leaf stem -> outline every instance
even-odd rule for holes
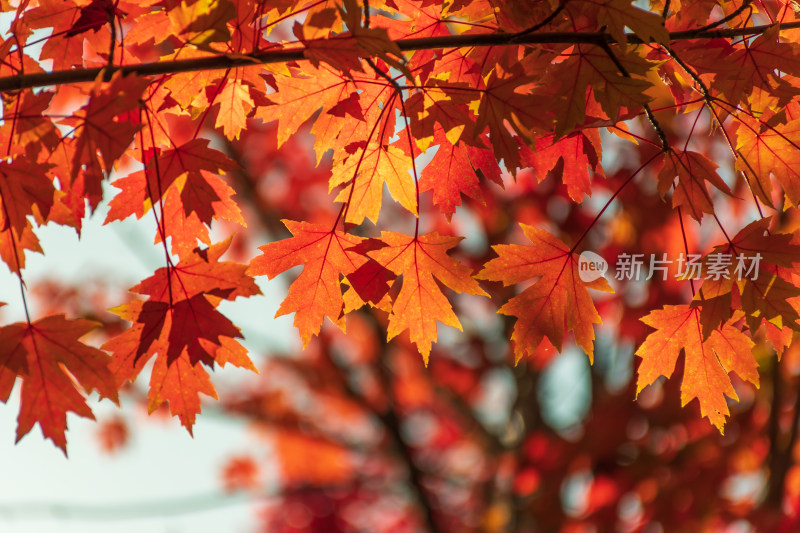
[[[0,195],[0,201],[2,205],[4,220],[4,225],[1,231],[8,231],[15,262],[16,266],[16,273],[18,277],[22,301],[28,325],[31,326],[31,321],[22,272],[22,268],[13,230],[6,200],[5,195]],[[6,157],[10,157],[14,134],[16,129],[21,98],[16,98],[15,105],[15,112],[13,116],[9,136],[9,141],[7,146]],[[4,174],[1,178],[8,179]]]
[[[371,130],[363,150],[362,150],[353,173],[353,178],[351,182],[350,192],[348,193],[348,197],[334,224],[334,230],[340,219],[341,219],[344,227],[346,227],[347,221],[347,216],[355,190],[356,180],[359,175],[359,171],[366,155],[371,140],[382,120],[384,112],[391,107],[392,100],[390,100],[381,110],[374,125]],[[386,127],[387,121],[383,121],[383,127]]]
[[[689,256],[688,242],[683,221],[682,212],[680,204],[677,208],[678,216],[686,257],[687,264],[688,264]],[[696,293],[693,278],[688,278],[693,299]]]
[[[167,272],[167,283],[170,308],[173,306],[173,293],[171,279],[171,272],[172,262],[166,242],[166,231],[163,213],[163,205],[162,201],[163,193],[161,190],[161,174],[158,161],[158,155],[149,115],[149,111],[146,106],[143,107],[148,124],[148,128],[150,132],[153,155],[153,159],[159,191],[158,204],[162,214],[160,221],[156,212],[154,200],[147,171],[147,164],[144,147],[144,136],[140,129],[140,148],[142,155],[147,192],[151,203],[153,214],[162,243],[164,249]],[[141,119],[141,109],[140,111],[140,121]]]
[[[104,81],[107,82],[111,81],[112,72],[114,67],[114,56],[116,41],[116,35],[115,16],[114,12],[116,8],[119,0],[115,3],[114,10],[109,10],[108,17],[108,21],[110,32],[110,40],[107,65],[107,69],[104,76]]]
[[[5,226],[4,230],[9,232],[10,240],[16,266],[16,272],[19,282],[22,301],[27,322],[30,327],[31,321],[26,295],[25,286],[22,273],[22,269],[13,229],[10,224],[9,213],[4,195],[0,195],[0,201],[2,204],[3,213],[5,220]]]
[[[605,204],[589,225],[584,231],[571,248],[569,252],[572,255],[579,245],[606,210],[615,199],[628,184],[645,168],[654,160],[657,158],[660,153],[654,155],[627,178],[617,189]]]

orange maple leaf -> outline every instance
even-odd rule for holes
[[[246,126],[246,119],[256,104],[250,96],[250,85],[242,83],[240,80],[233,79],[225,81],[225,85],[217,97],[219,105],[219,111],[215,123],[215,127],[222,128],[224,135],[231,140],[239,138],[241,132]]]
[[[26,257],[25,250],[29,250],[41,253],[43,252],[38,239],[33,231],[33,227],[30,221],[26,221],[26,225],[22,228],[21,232],[18,236],[9,228],[5,231],[0,232],[0,257],[8,266],[11,272],[19,274],[21,269],[25,267]]]
[[[462,330],[461,325],[449,302],[438,285],[436,279],[456,292],[488,296],[471,276],[471,269],[448,255],[447,251],[456,246],[462,238],[442,236],[435,232],[418,237],[383,231],[380,239],[388,246],[368,252],[369,256],[395,274],[403,276],[402,286],[389,315],[388,337],[389,341],[407,328],[411,339],[417,346],[427,365],[432,343],[437,339],[437,321]]]
[[[410,131],[422,148],[432,139],[435,144],[439,144],[438,137],[445,138],[451,144],[455,145],[459,140],[468,141],[474,137],[473,127],[476,119],[469,111],[469,105],[478,99],[479,93],[476,88],[466,83],[446,81],[451,73],[441,73],[441,79],[433,77],[428,78],[427,85],[420,87],[418,91],[410,95],[405,102],[405,107],[410,119]]]
[[[340,282],[340,275],[348,275],[366,262],[366,257],[350,249],[362,242],[362,238],[323,225],[285,220],[283,222],[292,233],[293,237],[259,247],[264,254],[253,259],[248,272],[254,275],[266,275],[271,279],[292,267],[304,265],[303,272],[291,285],[287,296],[276,313],[276,317],[295,312],[294,324],[299,331],[305,347],[313,336],[318,334],[325,316],[341,327],[344,302]]]
[[[277,147],[281,146],[293,135],[299,131],[301,126],[319,110],[323,110],[318,120],[323,120],[327,126],[321,131],[333,130],[329,137],[334,140],[347,121],[344,117],[327,113],[344,100],[350,98],[355,89],[351,81],[326,66],[320,68],[290,69],[292,76],[275,76],[276,93],[268,95],[273,105],[258,107],[254,115],[266,123],[278,120]],[[330,146],[318,147],[317,154],[319,158]]]
[[[707,417],[723,434],[726,417],[730,414],[725,397],[739,400],[728,375],[732,371],[743,379],[759,386],[758,366],[751,351],[754,344],[750,338],[734,326],[730,322],[711,332],[707,339],[703,340],[699,309],[691,308],[687,305],[668,306],[654,311],[640,320],[657,330],[649,335],[635,353],[643,359],[638,369],[637,394],[661,376],[670,377],[673,373],[679,354],[683,351],[685,355],[683,380],[681,386],[681,400],[683,407],[695,398],[699,400],[701,415]]]
[[[566,60],[548,69],[548,78],[554,86],[553,95],[554,99],[548,102],[548,109],[555,113],[557,123],[555,131],[556,138],[571,132],[576,125],[583,124],[586,118],[587,104],[587,88],[591,87],[592,94],[608,117],[615,121],[625,108],[637,109],[651,100],[650,96],[645,93],[651,85],[644,77],[653,64],[638,56],[632,47],[624,45],[613,46],[617,61],[625,67],[630,76],[626,76],[620,73],[618,65],[599,46],[575,45]]]
[[[787,106],[781,113],[766,120],[760,120],[742,113],[737,117],[740,122],[736,131],[736,148],[740,157],[736,159],[736,168],[745,174],[754,193],[768,205],[773,205],[771,176],[778,180],[786,197],[793,206],[800,204],[800,119],[800,105],[794,103]]]
[[[231,40],[231,34],[226,22],[236,17],[236,5],[229,0],[203,0],[199,2],[191,3],[184,1],[168,12],[169,17],[172,24],[172,31],[175,36],[184,38],[187,44],[191,44],[202,50],[213,52],[217,51],[209,45],[218,42],[225,42]]]
[[[366,217],[376,223],[381,209],[384,184],[385,183],[392,197],[411,213],[417,214],[416,188],[411,172],[413,160],[401,149],[394,145],[384,146],[373,143],[342,161],[335,160],[329,184],[331,188],[348,183],[340,192],[334,200],[348,203],[346,223],[362,224]]]
[[[508,65],[498,64],[486,80],[486,88],[482,95],[478,106],[474,134],[479,135],[488,127],[490,140],[498,160],[502,159],[509,171],[521,166],[518,144],[506,125],[506,121],[531,149],[535,146],[535,132],[547,131],[550,126],[546,99],[533,95],[529,91],[538,78],[526,72],[525,67],[535,65],[523,65],[516,61],[507,60]]]
[[[664,24],[664,18],[655,13],[631,5],[631,0],[605,0],[598,2],[589,2],[578,4],[570,4],[570,7],[574,7],[579,13],[588,11],[587,4],[597,6],[597,25],[606,27],[610,35],[618,42],[627,42],[627,36],[624,31],[625,26],[630,28],[636,35],[644,40],[653,40],[661,44],[669,44],[669,34]]]
[[[180,146],[161,151],[154,158],[152,149],[147,151],[145,169],[116,180],[111,184],[122,190],[109,203],[110,208],[104,224],[134,215],[139,219],[152,208],[153,204],[163,200],[163,215],[166,220],[162,226],[166,236],[172,236],[172,251],[182,257],[190,255],[197,246],[197,239],[207,245],[211,244],[208,228],[214,218],[227,220],[246,226],[239,207],[232,198],[234,191],[216,174],[235,169],[239,166],[222,153],[208,147],[208,139],[194,139]],[[155,243],[161,242],[160,232],[156,236]]]
[[[729,48],[722,61],[712,56],[701,65],[715,74],[713,87],[724,96],[726,101],[736,104],[740,102],[747,105],[753,97],[763,95],[773,103],[773,107],[779,107],[791,101],[796,96],[796,89],[776,71],[796,76],[800,76],[800,44],[793,42],[781,42],[780,28],[776,26],[768,29],[745,46]]]
[[[556,237],[542,230],[521,223],[524,232],[533,245],[498,245],[493,247],[498,257],[486,263],[476,278],[494,281],[502,281],[506,286],[539,278],[535,283],[507,302],[499,309],[499,313],[518,317],[512,336],[517,362],[525,355],[532,355],[545,336],[560,352],[565,331],[573,331],[577,343],[593,361],[594,323],[601,323],[601,319],[586,288],[613,292],[603,277],[585,283],[579,276],[579,261],[574,252]]]

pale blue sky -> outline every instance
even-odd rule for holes
[[[50,442],[44,440],[37,425],[18,445],[14,444],[18,408],[19,381],[10,402],[0,406],[0,531],[5,533],[54,532],[108,532],[111,523],[102,516],[82,509],[106,505],[112,509],[157,501],[172,501],[198,496],[205,500],[220,491],[219,471],[226,458],[233,454],[248,453],[268,464],[272,461],[262,438],[256,438],[240,420],[200,414],[192,439],[175,418],[167,420],[147,420],[143,409],[130,399],[122,398],[122,414],[134,423],[131,445],[113,457],[101,452],[95,435],[97,423],[68,414],[68,459]],[[104,205],[86,222],[80,241],[73,229],[51,225],[37,230],[46,255],[29,254],[24,276],[30,288],[40,279],[54,278],[77,283],[96,276],[127,289],[163,265],[163,249],[152,245],[153,224],[147,217],[140,221],[132,219],[102,227],[106,209]],[[265,296],[225,304],[224,313],[243,330],[256,365],[264,353],[271,349],[287,349],[298,344],[289,317],[273,319],[286,285],[281,279],[266,283],[266,278],[258,279]],[[181,532],[252,531],[255,507],[238,496],[231,501],[224,498],[219,509],[170,517],[127,519],[113,522],[113,531],[122,533],[148,531]],[[0,300],[9,304],[0,309],[0,323],[7,324],[24,319],[18,282],[5,266],[0,266]],[[220,394],[256,375],[228,366],[212,374]],[[110,401],[90,402],[98,418],[111,417],[118,410]],[[49,511],[55,503],[80,514],[73,519],[53,516]],[[34,300],[30,300],[33,320],[41,317]],[[264,472],[266,485],[275,479],[275,473]],[[146,377],[138,383],[146,389]]]

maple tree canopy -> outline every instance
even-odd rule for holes
[[[800,329],[800,72],[800,17],[791,1],[653,0],[648,10],[627,0],[372,0],[144,0],[1,0],[2,18],[11,25],[0,40],[0,151],[0,255],[25,292],[26,254],[41,251],[36,228],[51,223],[80,228],[103,201],[109,208],[105,223],[152,216],[165,265],[131,289],[133,296],[111,310],[131,325],[95,348],[82,341],[93,322],[56,313],[0,327],[0,399],[6,401],[19,380],[21,395],[17,440],[36,425],[65,452],[66,412],[93,417],[84,397],[94,391],[116,403],[122,385],[149,371],[149,410],[165,404],[191,433],[202,395],[217,397],[207,370],[228,364],[256,370],[241,343],[241,330],[219,311],[220,302],[259,296],[256,280],[302,266],[277,314],[290,314],[305,346],[328,320],[343,330],[357,309],[373,309],[389,341],[414,344],[427,365],[444,326],[460,330],[478,308],[507,315],[512,360],[546,360],[552,347],[579,346],[592,361],[598,326],[637,343],[638,391],[673,373],[683,354],[682,404],[698,399],[700,413],[722,432],[738,389],[759,386],[759,361],[766,349],[781,355]],[[259,190],[258,151],[268,154],[311,138],[318,166],[284,184],[285,232],[273,223],[270,230],[279,237],[247,264],[241,246],[257,246],[241,234],[214,243],[211,226],[233,236],[260,208],[240,199]],[[618,254],[642,253],[646,271],[651,255],[673,259],[695,254],[703,275],[693,278],[670,269],[664,278],[584,278],[580,253],[594,250],[614,265]],[[481,226],[486,242],[465,246]],[[647,294],[638,304],[630,293],[636,286]],[[234,187],[243,174],[251,188]]]

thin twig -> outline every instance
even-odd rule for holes
[[[115,19],[113,13],[109,13],[110,41],[107,65],[107,70],[104,77],[104,81],[108,82],[111,80],[112,72],[114,68],[114,56],[116,40],[116,32]]]
[[[645,113],[651,125],[656,133],[661,145],[662,152],[668,152],[670,148],[666,135],[649,105],[645,103],[643,106]],[[621,74],[628,79],[632,77],[626,68],[621,62],[611,48],[610,44],[608,42],[604,42],[600,44],[600,46],[615,65]]]

